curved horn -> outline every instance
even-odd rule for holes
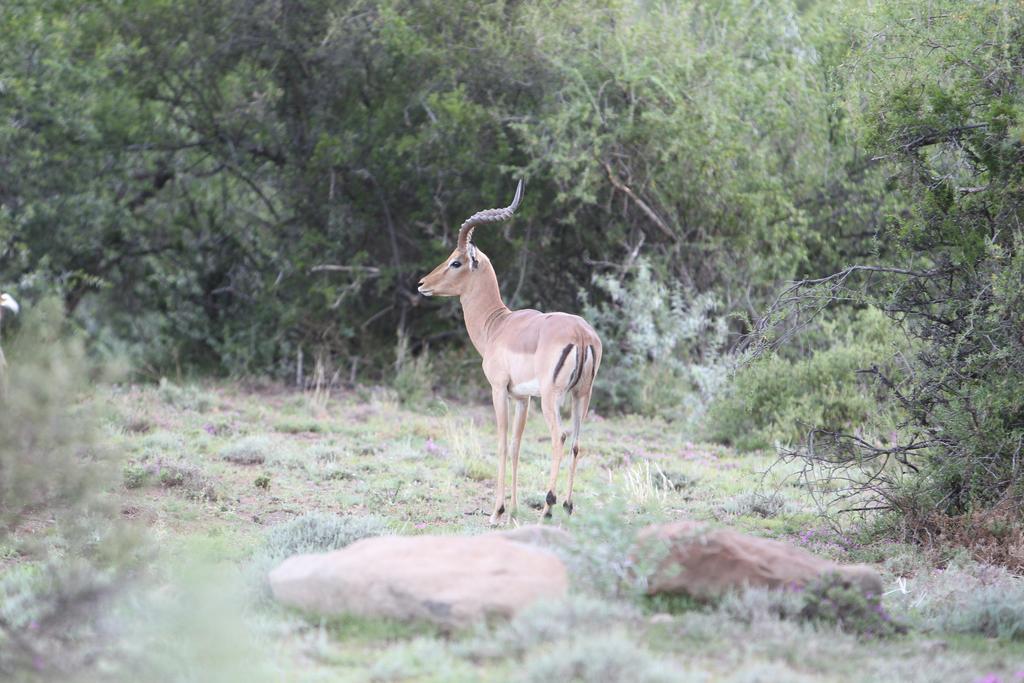
[[[519,179],[514,199],[510,205],[504,208],[489,209],[477,212],[464,221],[460,229],[458,240],[458,249],[463,252],[471,240],[474,229],[479,225],[503,221],[509,219],[518,207],[521,201],[523,192],[523,180]]]

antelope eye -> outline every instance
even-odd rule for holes
[[[458,268],[462,265],[460,261],[453,261],[450,265],[451,268]]]

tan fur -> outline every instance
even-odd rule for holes
[[[593,328],[579,316],[562,313],[543,313],[533,310],[510,311],[501,299],[497,279],[489,258],[468,242],[464,249],[457,248],[446,260],[421,280],[419,290],[423,295],[460,296],[466,325],[471,341],[482,357],[484,373],[491,387],[498,431],[498,477],[492,524],[500,522],[504,506],[505,469],[509,416],[509,400],[515,401],[516,408],[513,426],[511,516],[516,512],[519,449],[531,398],[539,395],[543,413],[551,434],[552,462],[547,491],[550,495],[542,510],[542,517],[550,516],[550,496],[556,496],[557,477],[563,453],[563,438],[558,407],[567,393],[571,396],[572,410],[571,450],[574,455],[570,470],[568,490],[564,505],[571,513],[573,480],[579,455],[579,434],[582,421],[587,415],[593,384],[601,358],[601,342]],[[555,369],[568,345],[573,347],[556,374]],[[515,387],[530,389],[516,393]],[[477,260],[474,268],[471,256]],[[461,266],[452,268],[454,261]]]

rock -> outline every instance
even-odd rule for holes
[[[883,582],[877,572],[866,565],[840,565],[783,542],[751,536],[729,529],[711,529],[699,523],[684,521],[645,528],[638,536],[639,547],[659,559],[648,581],[648,594],[685,594],[698,599],[716,598],[727,592],[747,587],[782,588],[801,588],[824,574],[835,573],[866,594],[881,595]]]
[[[472,537],[445,536],[381,537],[364,539],[331,553],[299,555],[289,558],[269,574],[273,596],[284,604],[319,614],[351,614],[407,620],[422,619],[447,627],[460,627],[492,615],[509,616],[536,600],[563,598],[568,590],[567,571],[560,559],[549,551],[489,534]]]
[[[572,538],[569,533],[560,528],[546,525],[532,524],[511,529],[489,532],[488,536],[503,538],[508,540],[542,547],[557,548],[568,546],[571,542]]]

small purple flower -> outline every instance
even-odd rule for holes
[[[976,680],[975,683],[1002,683],[1001,679],[998,675],[990,673]]]
[[[217,431],[216,427],[212,424],[208,423],[203,426],[204,431],[211,435],[216,435]]]

